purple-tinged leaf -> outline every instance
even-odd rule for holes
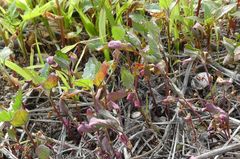
[[[118,111],[120,110],[120,106],[114,102],[113,101],[109,101],[108,104],[108,106],[112,109],[114,109]]]
[[[119,135],[119,139],[128,149],[132,149],[132,145],[129,139],[125,134],[121,133]]]
[[[95,131],[101,127],[115,127],[115,128],[119,125],[116,121],[109,119],[99,119],[95,117],[93,117],[90,119],[88,124],[84,122],[79,125],[78,129],[77,129],[79,133],[83,132],[87,133],[85,132],[90,132]]]

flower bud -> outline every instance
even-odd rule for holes
[[[53,56],[49,56],[46,60],[49,65],[51,65],[55,63],[54,61],[54,57]]]
[[[117,41],[113,40],[109,42],[108,43],[108,47],[111,49],[118,49],[122,48],[122,42],[121,41]]]

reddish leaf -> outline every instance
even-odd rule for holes
[[[48,77],[45,82],[44,81],[42,85],[43,87],[44,88],[49,90],[57,86],[58,82],[58,77],[53,73],[51,73]]]
[[[119,91],[109,93],[107,96],[107,100],[109,101],[113,101],[114,102],[119,100],[125,97],[126,95],[127,97],[127,94],[125,90],[117,90]]]
[[[93,81],[96,86],[100,86],[100,85],[103,81],[105,77],[106,76],[108,71],[109,65],[107,62],[103,62],[100,68],[95,77],[94,81]]]
[[[207,111],[211,113],[216,114],[221,113],[226,114],[226,112],[219,107],[218,107],[211,103],[207,103],[206,105],[205,103],[205,108],[203,108],[203,111]]]
[[[136,108],[140,108],[141,106],[140,100],[137,98],[134,100],[134,105]]]
[[[141,103],[139,99],[138,98],[137,94],[134,92],[132,92],[128,94],[127,99],[129,101],[133,104],[134,104],[134,107],[139,108],[141,107]]]
[[[113,154],[111,146],[109,139],[105,136],[104,136],[101,142],[102,146],[101,146],[103,151],[109,153]]]
[[[101,119],[94,117],[92,117],[89,121],[89,123],[88,124],[84,122],[79,125],[77,129],[79,133],[84,132],[90,132],[95,131],[101,127],[115,127],[115,128],[119,127],[119,125],[116,121],[109,119]]]
[[[76,89],[70,92],[71,91],[68,91],[63,93],[61,97],[61,99],[70,99],[74,97],[80,93],[81,91]]]
[[[132,145],[130,141],[126,135],[122,133],[119,134],[119,139],[128,149],[132,149]]]
[[[89,118],[93,117],[94,113],[92,109],[90,108],[88,108],[86,112],[87,117]]]

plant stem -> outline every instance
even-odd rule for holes
[[[199,15],[199,14],[201,6],[201,1],[203,0],[198,0],[198,2],[196,14],[197,18]]]
[[[34,147],[36,150],[37,146],[36,143],[34,141],[32,136],[28,130],[25,124],[24,129],[24,130],[28,136]]]
[[[61,40],[62,44],[61,44],[63,48],[65,46],[65,42],[64,27],[64,22],[62,17],[60,20],[59,18],[59,23],[61,34]],[[58,14],[61,18],[62,14],[61,16],[61,10],[60,5],[58,0],[56,0],[56,2]]]
[[[60,113],[57,109],[54,102],[53,101],[51,95],[52,97],[52,92],[50,89],[49,97],[49,101],[51,105],[53,108],[53,109],[59,118],[67,129],[67,126],[64,121],[63,118]]]
[[[147,82],[149,89],[151,97],[152,95],[153,100],[153,104],[155,109],[157,109],[157,105],[155,97],[153,93],[152,89],[149,78],[147,81]]]

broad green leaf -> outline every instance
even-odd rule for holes
[[[58,49],[55,53],[55,57],[56,56],[60,58],[62,58],[68,61],[70,61],[68,55],[65,53],[59,50]]]
[[[133,46],[137,47],[141,46],[141,42],[137,36],[133,31],[128,31],[125,37],[125,40],[132,44]]]
[[[70,60],[67,54],[64,53],[59,50],[55,52],[54,61],[63,69],[64,69],[68,70],[70,66]]]
[[[131,73],[130,71],[125,68],[122,68],[121,71],[121,79],[122,83],[125,88],[130,89],[134,88],[134,77]]]
[[[214,16],[215,14],[215,20],[220,18],[224,15],[230,12],[232,9],[236,7],[236,3],[231,3],[233,4],[226,5],[215,11]]]
[[[132,13],[134,14],[130,14],[129,16],[132,20],[133,21],[137,23],[142,24],[146,22],[146,20],[145,16],[142,15],[138,13]]]
[[[42,69],[38,72],[40,72],[40,76],[44,78],[48,78],[47,77],[49,74],[50,67],[48,63],[45,63],[44,67],[42,67]]]
[[[50,74],[46,80],[47,81],[43,82],[42,86],[44,86],[42,87],[46,89],[49,90],[57,86],[58,82],[58,77],[54,74]]]
[[[112,37],[116,40],[123,40],[125,36],[125,31],[123,27],[121,26],[113,26],[112,29]]]
[[[154,39],[154,37],[153,37],[149,34],[147,35],[147,39],[149,46],[149,50],[148,48],[147,52],[143,53],[144,58],[148,61],[152,63],[159,61],[161,59],[161,55],[159,45],[160,45],[158,41],[159,40]]]
[[[104,45],[98,37],[98,39],[96,38],[94,39],[90,39],[87,43],[88,48],[93,51],[100,49],[98,48],[103,48],[104,46]]]
[[[19,109],[22,105],[23,95],[23,93],[21,89],[19,89],[14,100],[14,102],[12,106],[13,110],[15,111]]]
[[[36,153],[39,159],[49,159],[51,151],[50,150],[48,147],[42,144],[40,145],[36,148]]]
[[[84,87],[84,88],[89,90],[93,88],[93,81],[89,79],[79,79],[75,81],[74,80],[74,84],[75,86]]]
[[[96,74],[100,68],[101,64],[96,58],[89,58],[88,62],[85,64],[85,66],[84,70],[83,75],[82,74],[83,79],[89,79],[93,80],[94,79]]]
[[[5,110],[1,110],[0,113],[0,122],[11,121],[12,115],[11,117],[11,113],[9,113],[9,112]]]
[[[22,109],[18,109],[20,110],[17,110],[14,114],[12,119],[10,123],[13,125],[11,126],[17,127],[24,126],[22,125],[26,124],[29,118],[29,114],[26,110]]]
[[[16,131],[17,130],[13,128],[9,128],[7,132],[10,139],[16,141],[17,137],[16,139],[17,136]]]

